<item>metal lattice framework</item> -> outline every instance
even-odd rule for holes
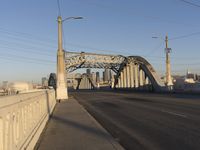
[[[115,87],[118,83],[118,80],[117,80],[120,76],[121,72],[130,64],[138,65],[140,70],[142,70],[144,71],[146,76],[150,79],[151,83],[155,89],[160,89],[160,88],[165,86],[164,83],[159,77],[153,67],[147,60],[142,57],[138,56],[130,56],[126,57],[121,55],[108,55],[91,53],[87,53],[83,52],[79,53],[75,52],[65,52],[65,67],[67,72],[72,72],[77,69],[82,68],[94,68],[109,69],[113,70],[116,74],[115,79]]]
[[[119,55],[107,55],[91,53],[87,53],[81,52],[83,53],[71,52],[65,52],[65,65],[67,72],[72,72],[77,69],[82,68],[102,68],[100,69],[107,68],[112,70],[116,73],[118,73],[120,66],[124,61],[126,58],[126,57]]]
[[[119,71],[117,75],[117,79],[120,73],[127,64],[132,64],[130,63],[137,64],[141,70],[143,70],[148,77],[152,83],[154,87],[154,88],[159,89],[161,88],[159,87],[165,87],[165,85],[163,81],[162,82],[160,78],[153,67],[147,60],[140,56],[131,56],[127,57],[126,61],[124,61],[124,62],[121,66]]]

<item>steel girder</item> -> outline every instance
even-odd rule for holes
[[[116,73],[118,73],[120,68],[121,64],[123,64],[123,62],[127,58],[121,55],[108,55],[91,53],[87,53],[83,52],[79,53],[75,52],[65,52],[65,65],[67,72],[72,72],[77,69],[82,68],[93,68],[110,69],[114,71]]]
[[[163,82],[157,74],[153,67],[147,60],[142,57],[138,56],[130,56],[126,57],[121,55],[108,55],[91,53],[87,53],[81,52],[82,53],[72,52],[65,52],[65,63],[66,71],[68,72],[72,72],[77,69],[82,68],[98,68],[105,69],[107,68],[113,70],[116,74],[115,79],[115,87],[118,81],[119,80],[117,80],[120,75],[121,71],[129,64],[131,63],[139,65],[140,69],[142,69],[149,78],[154,87],[154,88],[160,90],[162,86],[163,87],[165,86]]]

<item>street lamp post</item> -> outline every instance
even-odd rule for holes
[[[169,55],[171,51],[171,48],[168,48],[168,36],[166,35],[165,39],[161,38],[164,40],[165,40],[165,46],[166,60],[166,85],[168,88],[168,90],[172,90],[173,88],[173,84],[171,74],[171,70],[170,59],[170,55]],[[154,38],[160,38],[158,37],[151,37]]]
[[[66,78],[65,67],[65,53],[63,49],[62,31],[62,23],[67,20],[72,19],[82,19],[82,17],[69,17],[63,20],[61,16],[58,16],[57,20],[58,22],[58,42],[57,59],[57,75],[56,92],[56,99],[59,101],[63,100],[67,100],[68,98],[68,94]]]
[[[165,39],[166,49],[165,47],[166,57],[166,84],[169,90],[172,90],[173,84],[171,75],[171,71],[170,56],[169,55],[171,51],[171,48],[168,48],[168,36],[166,36]]]

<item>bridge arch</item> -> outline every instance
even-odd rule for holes
[[[140,56],[130,56],[126,57],[121,55],[109,55],[90,53],[80,52],[82,53],[72,52],[65,52],[65,67],[67,72],[69,73],[74,71],[80,68],[94,68],[107,69],[111,69],[116,74],[114,78],[113,84],[114,88],[140,88],[145,85],[145,82],[148,82],[148,84],[151,84],[152,88],[156,91],[160,91],[165,90],[165,85],[163,81],[162,82],[160,78],[151,64],[144,58]]]
[[[121,65],[117,75],[116,74],[115,81],[115,87],[124,88],[138,88],[151,87],[152,90],[159,91],[165,90],[165,85],[164,83],[157,74],[155,70],[151,64],[145,59],[143,57],[137,56],[128,56]]]

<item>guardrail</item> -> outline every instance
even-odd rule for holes
[[[17,95],[0,97],[0,150],[17,150],[24,149],[28,150],[28,149],[32,150],[37,142],[42,131],[45,126],[47,121],[55,106],[56,102],[55,95],[55,91],[53,90],[44,90],[36,92],[20,94]]]

